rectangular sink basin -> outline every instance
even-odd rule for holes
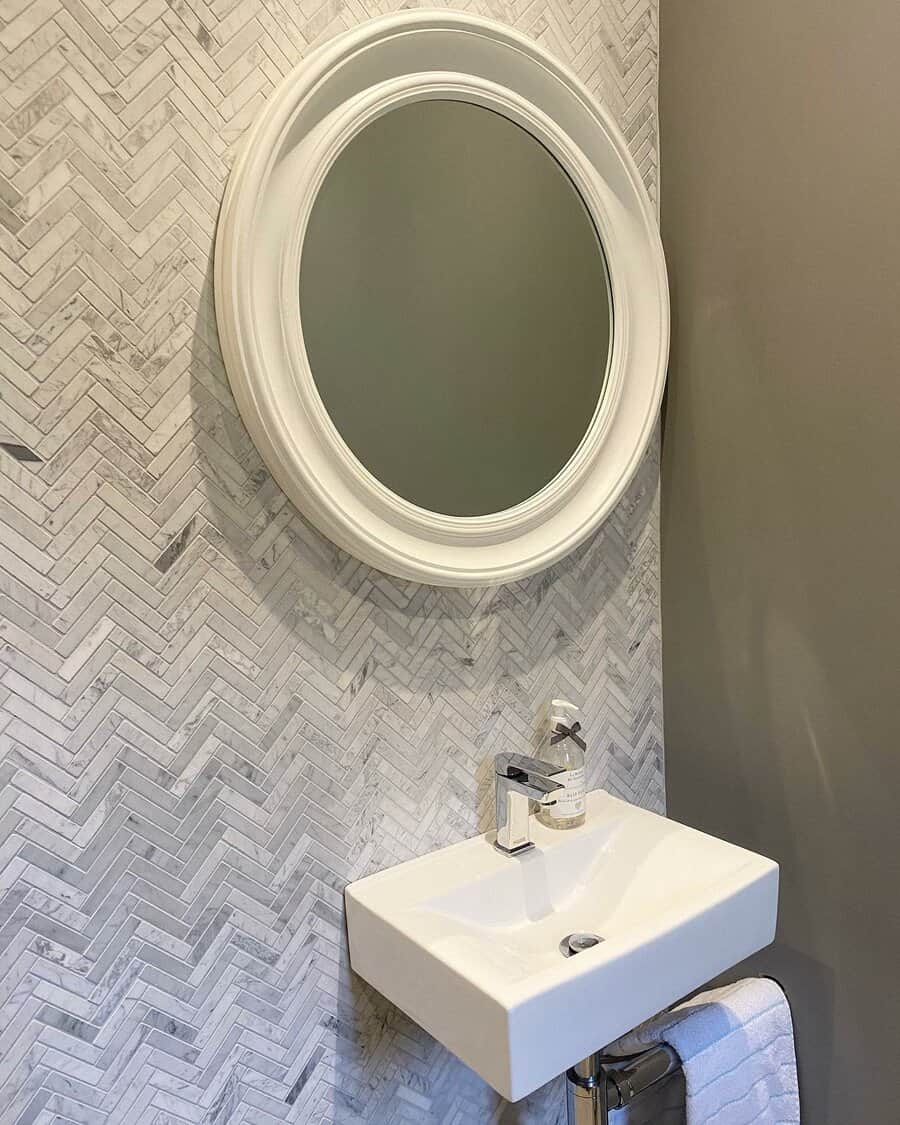
[[[572,831],[555,831],[533,821],[534,850],[512,858],[495,849],[491,832],[359,880],[345,889],[351,965],[356,972],[461,1059],[508,1100],[517,1100],[773,940],[777,913],[778,867],[773,861],[597,791],[588,795],[587,824]],[[568,957],[560,945],[571,934],[591,934],[603,940]]]

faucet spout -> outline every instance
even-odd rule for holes
[[[555,803],[555,793],[565,787],[553,778],[564,772],[564,767],[526,756],[512,753],[501,753],[495,759],[496,826],[497,830],[496,847],[507,855],[519,854],[534,847],[530,837],[530,813],[534,803],[547,805]]]

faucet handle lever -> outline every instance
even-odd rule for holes
[[[518,854],[533,847],[530,839],[529,818],[532,803],[556,804],[557,792],[566,787],[553,778],[565,772],[564,766],[513,753],[500,753],[495,758],[495,786],[497,826],[496,846],[507,855]]]
[[[535,781],[542,778],[549,779],[565,771],[565,766],[548,762],[516,753],[501,753],[495,756],[495,772],[497,776],[520,781]],[[554,784],[550,791],[561,786]]]

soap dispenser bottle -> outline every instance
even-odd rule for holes
[[[565,772],[554,776],[554,780],[564,785],[564,790],[557,791],[555,804],[540,806],[537,814],[540,821],[547,826],[557,829],[569,829],[584,825],[586,816],[585,743],[580,734],[579,708],[566,700],[555,699],[551,701],[549,731],[539,756],[555,765],[561,765]]]

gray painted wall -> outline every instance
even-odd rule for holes
[[[559,1121],[563,1107],[558,1083],[519,1107],[507,1108],[476,1078],[349,973],[340,898],[346,881],[473,833],[491,818],[489,759],[498,750],[529,743],[536,708],[555,693],[581,700],[591,745],[590,782],[657,809],[663,805],[658,601],[657,464],[655,448],[611,521],[577,555],[550,572],[501,590],[439,591],[388,579],[334,549],[303,522],[265,472],[236,414],[217,348],[210,277],[215,217],[236,144],[276,81],[320,39],[391,5],[253,0],[11,0],[0,12],[0,546],[0,1124],[271,1125],[276,1122],[476,1125]],[[656,3],[483,3],[478,10],[516,24],[573,65],[622,123],[650,190],[655,193]]]
[[[898,137],[900,6],[880,0],[723,2],[716,0],[674,0],[662,6],[661,54],[662,219],[674,294],[674,340],[663,454],[663,603],[668,803],[671,815],[769,854],[783,865],[778,945],[753,964],[783,980],[790,993],[796,1020],[806,1122],[812,1125],[896,1120],[900,1007],[897,956],[900,945],[900,641],[900,245]]]

